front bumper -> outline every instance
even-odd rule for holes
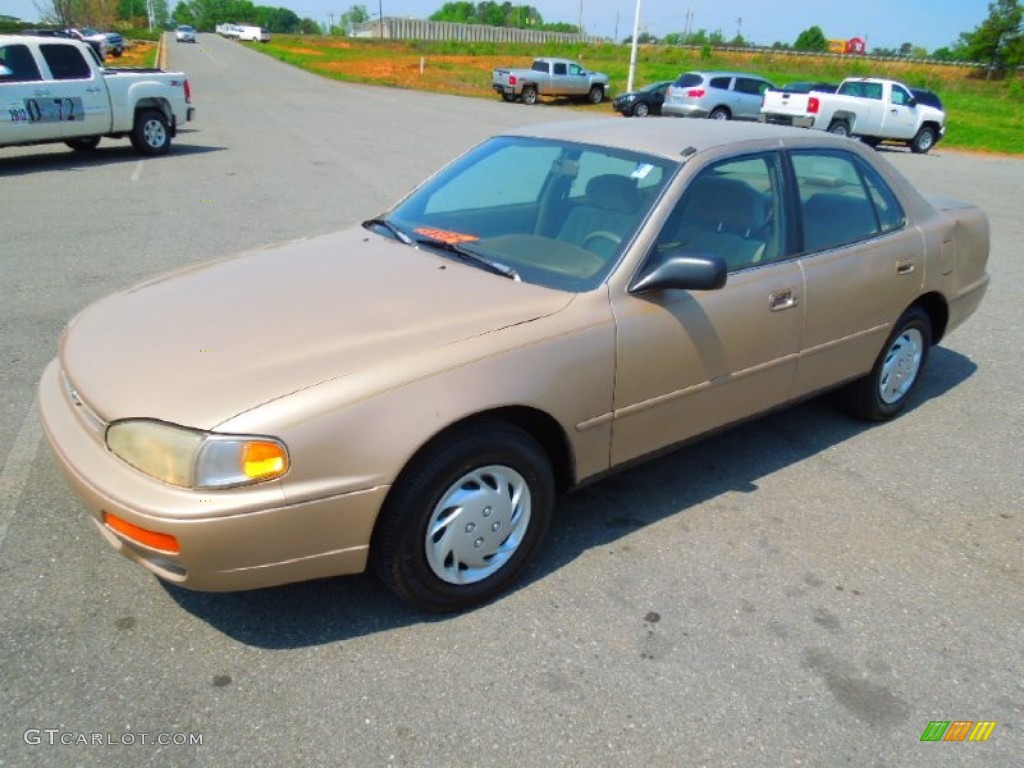
[[[105,449],[101,428],[92,427],[68,394],[56,359],[45,370],[39,389],[39,409],[44,430],[58,465],[107,542],[116,550],[161,578],[187,588],[214,591],[252,589],[317,578],[361,572],[365,569],[373,524],[389,487],[385,486],[311,501],[290,503],[279,481],[222,491],[195,491],[166,485],[135,470]],[[103,522],[105,512],[142,529],[176,537],[180,551],[176,554],[146,546],[114,530]]]

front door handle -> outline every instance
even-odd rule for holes
[[[769,296],[769,305],[770,311],[781,311],[792,308],[798,305],[798,301],[795,293],[793,289],[783,289],[772,292]]]

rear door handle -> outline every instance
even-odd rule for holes
[[[916,266],[914,262],[909,260],[904,260],[896,262],[896,271],[898,275],[903,275],[912,273],[915,270]]]
[[[798,305],[798,301],[795,293],[793,289],[784,289],[772,292],[769,296],[769,305],[770,311],[781,311],[792,308]]]

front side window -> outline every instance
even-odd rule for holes
[[[801,150],[790,153],[801,205],[803,244],[804,252],[816,252],[863,241],[902,227],[905,222],[905,215],[895,195],[878,173],[862,160],[851,153],[835,150]]]
[[[906,106],[910,104],[911,100],[911,95],[901,87],[894,85],[893,84],[891,98],[893,104]]]
[[[675,162],[638,153],[554,140],[496,137],[477,147],[412,193],[387,216],[387,221],[401,233],[397,239],[444,253],[454,245],[510,267],[522,280],[569,291],[583,291],[595,287],[608,276],[679,166]]]
[[[782,172],[777,152],[744,156],[720,162],[703,169],[690,183],[659,235],[656,245],[658,253],[678,252],[720,256],[731,272],[776,261],[786,255],[784,223],[785,218],[782,214]]]

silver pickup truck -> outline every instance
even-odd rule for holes
[[[609,82],[608,76],[602,73],[590,72],[577,62],[558,58],[537,58],[529,69],[494,69],[492,77],[492,87],[506,102],[513,102],[520,98],[524,104],[535,104],[540,96],[556,96],[580,98],[597,105],[605,99]]]

